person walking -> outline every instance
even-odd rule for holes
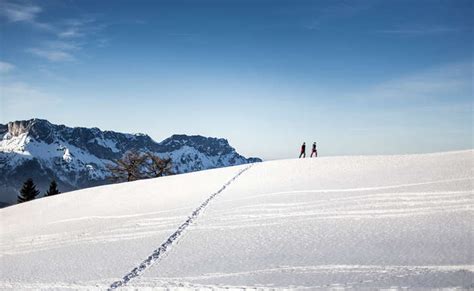
[[[315,157],[317,157],[317,155],[316,142],[314,142],[312,146],[312,150],[310,158],[311,156],[312,158],[314,153]]]
[[[304,159],[306,155],[305,153],[306,147],[305,142],[304,142],[301,147],[301,152],[299,158],[303,157]]]

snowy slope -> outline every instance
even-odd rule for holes
[[[91,188],[37,200],[0,210],[1,228],[0,255],[0,288],[106,288],[115,282],[125,282],[122,277],[132,278],[127,287],[207,287],[220,288],[237,287],[324,288],[331,287],[364,288],[409,287],[416,288],[453,287],[469,288],[474,286],[473,172],[474,150],[422,155],[342,157],[276,161],[211,170],[149,180]]]

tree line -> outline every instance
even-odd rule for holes
[[[28,178],[24,183],[17,198],[17,203],[21,203],[33,200],[40,194],[40,191],[36,189],[36,186],[32,178]],[[62,193],[58,190],[57,186],[58,186],[55,180],[53,180],[50,184],[48,191],[46,192],[44,196],[51,196],[56,195]]]
[[[107,165],[107,167],[111,174],[110,179],[115,182],[132,181],[143,179],[166,176],[175,174],[172,170],[172,162],[171,158],[162,158],[150,152],[142,153],[135,151],[129,151],[120,159],[114,160],[113,164]],[[32,178],[28,178],[24,183],[17,198],[17,203],[22,203],[36,199],[40,192],[37,188]],[[46,197],[56,195],[61,193],[55,180],[52,180],[48,190],[44,196]]]

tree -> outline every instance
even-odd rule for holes
[[[172,175],[174,174],[171,168],[172,168],[172,162],[171,158],[162,158],[152,153],[147,153],[146,155],[147,159],[147,163],[146,165],[148,177],[159,177],[163,176]]]
[[[146,156],[134,150],[128,152],[120,159],[114,161],[114,164],[108,165],[106,166],[111,172],[113,180],[120,181],[126,180],[127,181],[132,181],[141,179],[145,177],[144,172],[144,164],[146,160]]]
[[[57,184],[55,180],[52,180],[50,184],[49,189],[46,194],[45,196],[51,196],[62,193],[57,189]]]
[[[20,189],[20,194],[17,198],[17,203],[22,203],[28,201],[34,200],[39,194],[41,192],[36,189],[36,185],[34,184],[33,179],[30,178],[25,181],[21,190]]]

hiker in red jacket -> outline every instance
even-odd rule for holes
[[[312,158],[314,153],[315,157],[317,157],[317,155],[316,142],[314,142],[312,146],[312,150],[310,158],[311,156]]]
[[[305,152],[306,147],[305,142],[304,142],[301,147],[301,152],[299,158],[303,157],[304,159],[306,155]]]

